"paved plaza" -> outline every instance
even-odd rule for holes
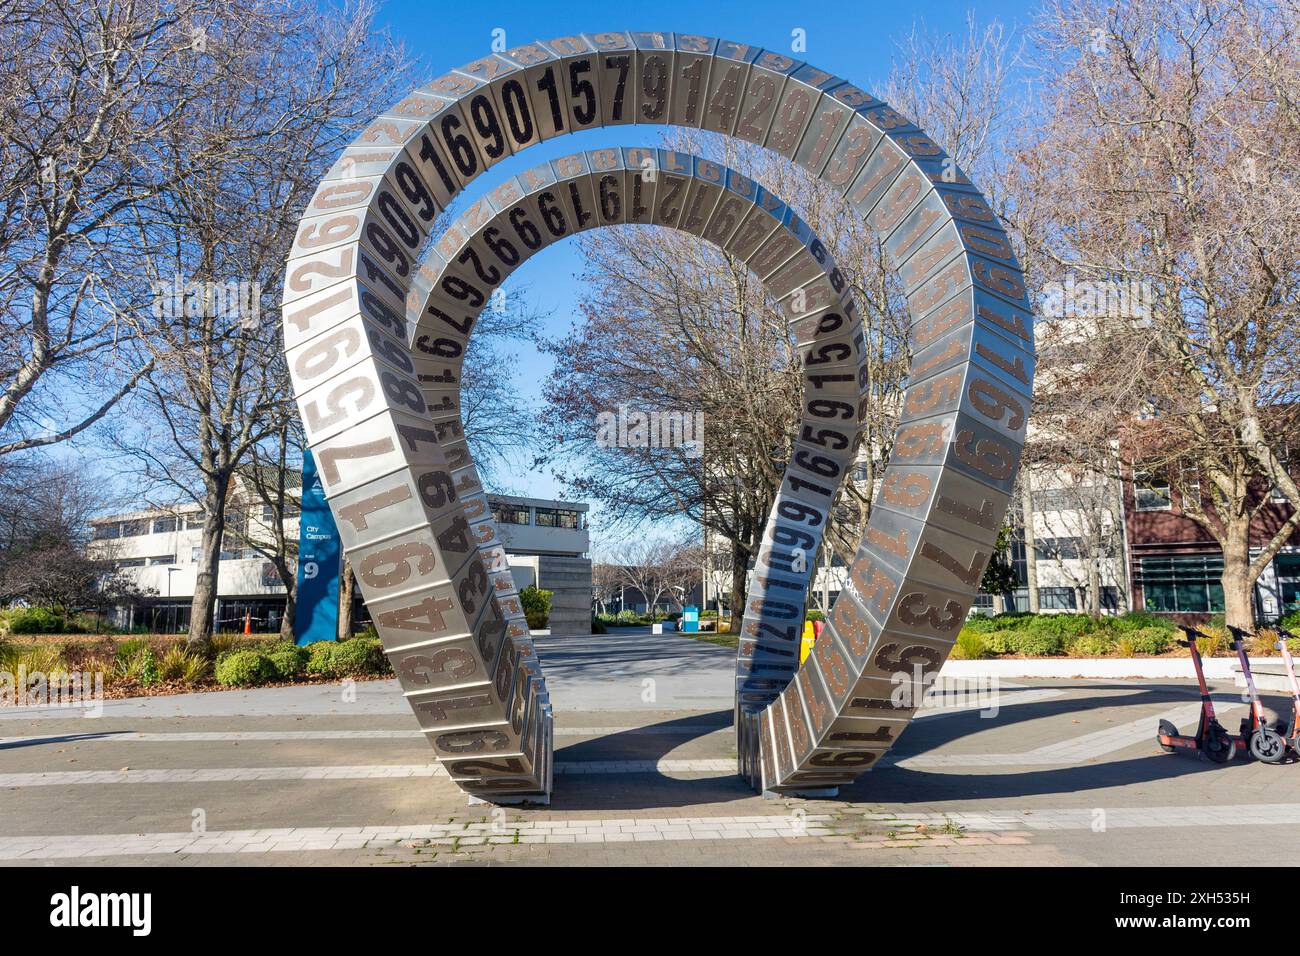
[[[91,720],[65,711],[0,711],[0,863],[7,865],[93,864],[206,865],[506,864],[1231,865],[1300,863],[1300,766],[1214,765],[1160,753],[1153,738],[1158,718],[1192,729],[1199,705],[1193,680],[1003,680],[999,686],[944,686],[882,765],[833,799],[762,798],[736,776],[731,725],[731,650],[669,634],[618,633],[538,640],[556,715],[556,777],[549,807],[472,806],[438,769],[393,681],[283,688],[105,702],[103,716]],[[1233,729],[1246,710],[1238,690],[1224,680],[1213,687],[1224,724]],[[1285,709],[1284,698],[1267,697],[1269,710]]]

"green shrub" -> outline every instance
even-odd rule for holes
[[[592,629],[591,633],[596,634],[604,634],[608,632],[605,624],[598,616],[592,618],[591,625]]]
[[[1211,623],[1198,626],[1199,635],[1197,641],[1198,649],[1202,657],[1213,657],[1225,651],[1231,646],[1232,638],[1226,627]]]
[[[64,670],[63,651],[59,645],[46,643],[20,645],[16,644],[0,645],[0,669],[14,675],[22,668],[28,675],[39,673],[48,675]]]
[[[982,639],[987,652],[996,655],[1016,653],[1015,644],[1016,631],[1009,629],[1001,629],[982,633]]]
[[[535,587],[530,585],[520,591],[520,600],[530,629],[539,629],[547,627],[552,606],[553,592]]]
[[[389,671],[389,665],[381,642],[377,639],[358,637],[337,644],[332,656],[333,675],[341,677],[354,677],[385,674]]]
[[[806,613],[806,620],[811,621],[824,621],[826,616],[822,610],[818,609],[809,609]]]
[[[159,675],[163,681],[178,681],[188,686],[201,682],[206,676],[210,667],[210,662],[200,654],[190,651],[182,644],[177,644],[168,649],[163,655],[158,665]]]
[[[989,655],[984,639],[984,634],[978,631],[964,628],[959,634],[956,640],[953,656],[958,659],[975,660],[981,659]]]
[[[1133,652],[1140,654],[1161,654],[1166,652],[1174,642],[1174,632],[1163,627],[1153,626],[1135,629],[1127,633],[1127,638],[1131,643]]]
[[[1084,656],[1108,656],[1116,650],[1116,639],[1109,634],[1101,632],[1080,635],[1071,646],[1071,652]]]
[[[996,629],[1016,629],[1024,622],[1036,616],[1028,612],[1012,611],[1005,611],[994,615],[991,619],[996,623]]]
[[[304,668],[306,674],[318,676],[333,676],[333,657],[340,642],[327,640],[312,643],[302,648],[309,654]]]
[[[12,609],[7,615],[8,629],[12,634],[36,634],[59,633],[64,631],[65,623],[63,612],[42,607]]]
[[[1110,619],[1110,627],[1120,633],[1129,633],[1147,629],[1157,629],[1162,630],[1169,634],[1173,634],[1177,629],[1175,622],[1167,617],[1140,611],[1123,614]]]
[[[999,629],[999,624],[995,619],[981,612],[976,612],[968,616],[963,629],[978,633],[989,633]]]
[[[1061,634],[1048,629],[1032,629],[1026,628],[1011,632],[1013,636],[1012,641],[1014,652],[1026,656],[1049,656],[1061,653],[1065,645],[1065,641]]]
[[[1062,648],[1083,635],[1096,630],[1097,624],[1090,616],[1082,614],[1062,613],[1032,615],[1020,625],[1019,629],[1024,633],[1053,638]]]
[[[224,686],[258,686],[274,676],[274,666],[266,655],[254,650],[241,650],[228,653],[217,662],[215,669],[216,681]]]
[[[135,657],[149,645],[146,640],[137,638],[121,642],[116,647],[114,651],[115,660],[120,663],[124,663]]]
[[[266,657],[271,663],[276,678],[282,680],[288,680],[301,675],[310,656],[306,649],[299,647],[291,642],[284,641],[275,643],[267,652]]]
[[[716,619],[718,616],[718,610],[707,609],[700,612],[700,619]]]
[[[148,642],[142,639],[137,639],[124,642],[117,647],[114,656],[114,668],[115,676],[138,683],[145,686],[150,686],[161,682],[162,676],[157,657]]]
[[[305,648],[309,656],[305,662],[304,671],[310,675],[337,678],[387,674],[391,671],[381,643],[378,639],[359,637],[342,642],[330,641],[315,642]]]

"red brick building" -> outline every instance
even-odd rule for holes
[[[1124,484],[1125,531],[1132,608],[1201,619],[1223,611],[1223,591],[1219,580],[1223,565],[1221,551],[1213,537],[1195,521],[1183,514],[1178,493],[1167,486],[1139,487],[1130,480]],[[1270,564],[1256,584],[1254,599],[1256,617],[1269,620],[1300,606],[1300,533],[1295,534]],[[1292,512],[1290,504],[1271,495],[1251,523],[1250,542],[1253,558]],[[1267,482],[1260,482],[1254,493],[1256,503],[1269,492]]]

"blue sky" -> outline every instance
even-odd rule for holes
[[[509,2],[435,5],[415,0],[388,0],[380,10],[379,23],[405,44],[431,77],[490,52],[495,30],[504,30],[507,47],[570,33],[625,29],[678,31],[729,38],[790,52],[794,30],[803,30],[807,49],[798,57],[872,90],[888,73],[896,42],[921,21],[933,33],[964,32],[967,13],[973,10],[981,24],[996,19],[1019,32],[1029,25],[1035,5],[1023,0],[994,0],[976,5],[967,0],[895,4],[757,2],[746,4],[660,2],[652,9],[631,3],[569,2],[558,6]],[[510,277],[506,290],[520,290],[536,308],[548,314],[541,331],[546,335],[560,335],[572,323],[582,263],[574,240],[549,248]],[[551,140],[495,167],[469,196],[543,160],[602,145],[653,144],[661,132],[653,126],[624,127],[614,130],[596,130]],[[526,343],[513,348],[510,363],[522,404],[539,405],[543,378],[551,371],[551,362]],[[500,475],[499,490],[545,497],[560,497],[563,489],[546,473],[529,471],[522,461],[513,476]]]

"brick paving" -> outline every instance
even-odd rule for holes
[[[1152,737],[1159,716],[1192,726],[1197,699],[1193,681],[1021,681],[1003,689],[991,711],[940,702],[910,727],[888,762],[830,800],[762,799],[735,776],[729,709],[718,705],[724,694],[696,676],[667,699],[704,698],[704,706],[645,707],[639,700],[620,707],[608,687],[585,709],[581,690],[595,677],[570,682],[569,711],[557,707],[557,778],[551,806],[472,807],[430,761],[427,746],[403,714],[388,712],[378,698],[358,711],[308,706],[277,689],[269,700],[242,691],[244,711],[215,700],[190,717],[143,703],[90,720],[67,715],[0,715],[0,860],[6,865],[55,865],[66,860],[95,865],[746,865],[1067,865],[1296,863],[1300,857],[1300,767],[1237,763],[1223,767],[1160,753]],[[1216,688],[1225,724],[1233,727],[1243,705],[1227,683]],[[1265,704],[1278,711],[1286,701],[1270,697]],[[671,667],[657,681],[672,685]]]

